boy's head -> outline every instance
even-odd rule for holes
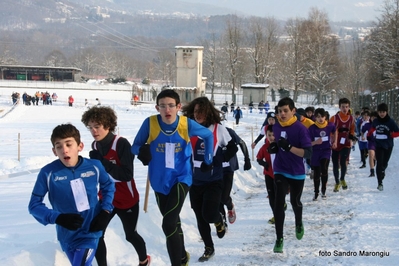
[[[200,97],[196,98],[188,104],[183,107],[183,114],[188,117],[195,120],[198,123],[206,127],[208,127],[213,124],[220,123],[221,121],[221,112],[215,108],[213,104],[210,102],[208,98],[204,96],[205,97]]]
[[[314,116],[315,108],[311,106],[309,106],[305,108],[305,110],[307,118],[312,118],[313,114]]]
[[[156,101],[157,105],[155,107],[156,109],[160,114],[163,122],[167,124],[172,124],[176,121],[177,115],[181,108],[180,98],[179,96],[174,90],[170,89],[168,89],[161,91],[158,95]]]
[[[267,115],[267,123],[270,125],[274,125],[276,121],[276,117],[274,112],[269,112]]]
[[[386,103],[382,103],[377,106],[377,110],[379,117],[384,118],[385,118],[386,114],[387,116],[388,110],[388,105]]]
[[[349,114],[350,110],[350,100],[346,98],[342,98],[340,99],[339,100],[339,107],[341,112],[345,114]]]
[[[317,108],[314,113],[315,118],[318,123],[324,123],[324,122],[326,119],[327,113],[324,108]]]
[[[271,143],[275,141],[275,139],[273,131],[273,125],[268,125],[266,131],[266,137],[270,144]]]
[[[287,97],[280,99],[277,106],[278,106],[279,116],[279,117],[282,122],[286,122],[294,116],[295,112],[295,106],[294,102],[291,98]]]
[[[376,111],[372,111],[370,114],[370,120],[372,121],[376,118],[378,117],[378,113]]]
[[[84,113],[81,120],[85,126],[89,129],[93,137],[96,141],[100,141],[105,138],[110,131],[114,132],[117,125],[117,116],[115,112],[112,108],[105,106],[93,106]]]
[[[162,90],[157,96],[156,101],[156,103],[159,107],[160,102],[159,101],[164,98],[171,98],[175,100],[175,104],[177,105],[180,104],[180,97],[178,93],[171,89],[164,89],[166,90]]]
[[[363,120],[369,120],[370,116],[370,112],[367,110],[368,111],[364,111],[361,113]]]
[[[78,155],[80,151],[82,151],[84,146],[80,138],[80,132],[76,127],[71,124],[62,124],[54,128],[51,137],[51,141],[53,146],[52,150],[55,156],[59,157],[59,158],[64,165],[68,167],[74,167],[78,162]]]

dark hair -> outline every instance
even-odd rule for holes
[[[182,107],[182,114],[192,119],[194,119],[194,110],[196,105],[198,104],[199,106],[199,112],[205,116],[205,122],[204,127],[208,127],[213,124],[222,122],[221,121],[221,111],[217,110],[207,97],[198,97],[186,105]]]
[[[386,103],[382,103],[377,106],[377,111],[383,111],[388,112],[388,105]]]
[[[315,108],[313,106],[309,106],[305,108],[305,112],[307,112],[311,111],[313,114],[315,112]]]
[[[273,125],[268,125],[266,129],[266,131],[271,132],[273,132]]]
[[[324,108],[317,108],[314,113],[314,114],[316,117],[320,114],[321,117],[326,117],[326,112]]]
[[[341,104],[349,104],[350,107],[350,100],[346,98],[342,98],[340,99],[339,100],[339,106],[340,108]]]
[[[57,139],[65,139],[70,137],[74,138],[78,145],[79,145],[81,141],[80,137],[80,133],[78,129],[74,126],[71,124],[63,124],[59,125],[54,128],[50,139],[53,147]]]
[[[111,107],[105,106],[94,106],[89,109],[82,115],[81,122],[87,127],[90,122],[92,121],[97,123],[101,125],[106,129],[109,129],[113,133],[117,125],[117,116],[115,112]]]
[[[288,105],[290,110],[293,110],[295,108],[295,104],[293,100],[292,99],[288,97],[283,97],[285,98],[280,99],[277,106],[280,107],[282,107]]]
[[[176,105],[180,103],[180,97],[178,93],[171,89],[166,89],[162,91],[157,95],[156,102],[157,106],[159,104],[159,100],[167,97],[175,99],[176,103]]]
[[[355,114],[356,115],[360,115],[361,114],[360,111],[356,111]]]
[[[378,117],[378,113],[376,111],[372,111],[370,114],[370,117],[374,117],[377,118]]]
[[[367,110],[365,112],[364,110],[361,114],[363,117],[363,115],[370,116],[370,112]]]

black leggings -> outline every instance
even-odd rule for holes
[[[275,202],[275,185],[274,178],[268,175],[265,175],[265,182],[268,195],[269,203],[269,204],[271,208],[272,212],[274,212]]]
[[[224,206],[226,206],[228,210],[232,210],[233,206],[233,204],[232,199],[230,195],[233,183],[234,172],[225,172],[223,175],[223,188],[221,198],[220,208],[220,212],[223,216],[225,219],[226,215],[226,214]]]
[[[275,190],[276,196],[274,212],[275,222],[275,227],[277,239],[283,238],[283,231],[285,216],[284,205],[288,187],[290,188],[290,201],[294,212],[295,218],[295,225],[297,226],[301,225],[302,221],[302,215],[303,207],[301,201],[301,197],[305,180],[299,180],[288,178],[281,174],[275,174],[274,181],[275,179]]]
[[[390,159],[393,148],[394,147],[391,147],[387,149],[376,147],[375,153],[376,163],[376,172],[377,180],[379,185],[383,183],[382,182],[385,176],[385,171],[388,166],[388,163]]]
[[[156,200],[160,211],[163,217],[162,224],[162,228],[164,233],[166,237],[166,243],[168,252],[172,266],[181,266],[181,259],[186,257],[186,252],[184,242],[184,237],[183,232],[181,228],[180,213],[189,189],[187,185],[183,183],[176,183],[171,189],[170,193],[167,196],[161,193],[155,192]]]
[[[339,181],[345,180],[345,177],[347,169],[347,160],[349,156],[350,151],[350,147],[345,147],[338,151],[333,150],[332,153],[333,172],[336,184],[339,184]],[[339,176],[339,166],[341,169],[341,176]]]
[[[322,188],[321,189],[322,194],[325,194],[326,190],[326,186],[328,181],[328,168],[330,160],[326,158],[322,158],[324,159],[320,159],[320,165],[318,166],[312,166],[314,171],[314,175],[313,179],[314,183],[314,192],[318,194],[319,194],[320,180],[321,179]]]
[[[211,229],[209,223],[218,223],[223,222],[220,212],[220,206],[221,196],[223,184],[223,180],[221,179],[204,185],[198,186],[193,185],[190,190],[190,197],[191,207],[195,214],[197,222],[198,229],[206,247],[214,247],[211,234]]]
[[[139,257],[139,260],[142,261],[146,260],[147,256],[146,243],[136,230],[139,212],[139,202],[132,207],[128,209],[122,209],[114,208],[109,221],[110,222],[115,215],[118,215],[122,223],[125,234],[126,240],[132,244],[136,251]],[[103,234],[100,238],[95,256],[98,266],[107,266],[107,260],[106,255],[107,251],[106,246],[104,239],[105,229]]]

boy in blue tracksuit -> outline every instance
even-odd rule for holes
[[[33,217],[44,225],[56,223],[57,237],[63,250],[73,266],[91,265],[98,243],[104,229],[108,222],[109,216],[113,209],[112,203],[115,187],[113,182],[101,163],[97,160],[85,159],[78,155],[84,146],[80,139],[80,132],[72,124],[63,124],[54,128],[51,138],[53,153],[60,158],[41,168],[34,186],[28,208]],[[47,192],[52,209],[48,208],[43,201]],[[98,184],[102,194],[102,201],[98,201]]]
[[[184,116],[177,115],[181,108],[180,97],[176,92],[170,89],[166,89],[159,93],[156,100],[156,108],[159,114],[151,116],[144,121],[135,138],[131,150],[132,153],[138,155],[138,159],[142,161],[143,165],[149,165],[148,172],[150,182],[156,196],[156,200],[160,211],[163,216],[162,224],[162,228],[166,238],[167,248],[172,266],[188,265],[189,253],[185,250],[183,232],[181,226],[180,213],[189,189],[192,184],[193,169],[192,160],[192,148],[190,142],[190,137],[195,136],[199,136],[205,142],[204,162],[200,167],[207,170],[212,168],[213,152],[213,136],[211,131],[192,120]]]

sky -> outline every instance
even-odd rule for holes
[[[303,0],[299,1],[295,0],[248,0],[244,1],[240,0],[183,0],[181,1],[215,5],[216,6],[232,9],[239,13],[250,15],[266,17],[272,16],[278,19],[284,19],[299,17],[307,17],[311,7],[316,7],[327,12],[330,20],[335,21],[347,20],[358,21],[366,21],[375,20],[379,13],[380,8],[384,1],[385,0],[311,0]]]
[[[186,249],[191,255],[190,265],[214,266],[231,265],[243,266],[252,265],[399,265],[399,193],[399,185],[396,173],[399,166],[398,139],[395,145],[384,182],[384,192],[377,191],[377,178],[369,178],[369,168],[360,169],[360,156],[358,148],[351,154],[347,177],[348,190],[334,193],[331,163],[326,200],[313,201],[313,182],[307,177],[302,197],[305,234],[302,240],[296,240],[294,218],[290,203],[286,212],[285,228],[284,253],[276,254],[272,252],[275,241],[275,228],[266,222],[273,216],[268,203],[262,169],[256,162],[252,161],[252,169],[243,172],[243,153],[238,151],[240,170],[235,172],[232,197],[237,213],[237,222],[228,225],[228,231],[223,239],[217,238],[215,228],[211,225],[216,255],[209,261],[204,263],[196,262],[204,250],[196,225],[195,217],[187,198],[181,213]],[[0,266],[41,266],[45,265],[64,266],[70,265],[56,238],[55,225],[40,225],[28,212],[27,206],[39,168],[56,159],[51,150],[50,136],[53,128],[59,124],[71,122],[80,130],[85,147],[80,155],[88,157],[92,136],[80,121],[82,113],[86,110],[83,103],[86,97],[92,104],[98,96],[103,104],[114,108],[118,116],[117,132],[132,142],[143,120],[156,112],[153,101],[135,107],[129,104],[129,96],[126,92],[90,91],[73,91],[57,90],[60,99],[51,106],[17,106],[11,110],[11,94],[14,89],[0,88],[0,95],[0,157]],[[142,211],[144,198],[147,170],[137,158],[134,162],[134,176],[141,197],[138,231],[145,241],[154,266],[170,265],[161,224],[161,216],[156,205],[154,194],[150,188],[148,212]],[[138,265],[138,258],[132,246],[125,239],[120,221],[116,216],[108,227],[105,238],[108,250],[109,266]],[[244,117],[236,127],[230,114],[225,125],[234,128],[250,149],[250,144],[257,136],[266,114],[248,113],[244,106]],[[70,93],[75,97],[74,107],[67,107],[67,97]],[[382,256],[361,256],[361,251],[376,252]],[[254,157],[261,146],[262,140],[250,155]],[[18,161],[18,134],[20,138],[20,158]],[[328,111],[335,112],[339,109],[327,106]],[[343,256],[343,252],[351,252],[351,256]],[[34,89],[26,89],[29,94]]]

